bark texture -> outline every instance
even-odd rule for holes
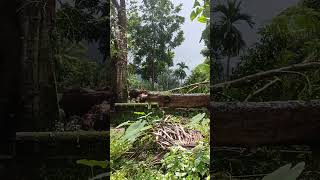
[[[50,39],[53,34],[54,29],[55,9],[55,0],[42,0],[40,1],[21,1],[21,6],[19,10],[22,26],[22,30],[23,48],[21,57],[23,65],[23,87],[24,91],[23,95],[24,105],[24,121],[21,122],[19,130],[31,130],[35,131],[52,129],[54,121],[58,119],[57,95],[54,78],[53,53],[53,45]]]
[[[242,103],[210,102],[211,119],[211,139],[215,145],[243,145],[253,146],[258,145],[289,144],[308,144],[317,143],[316,139],[320,137],[320,99],[311,101],[261,102],[244,102]]]
[[[129,95],[131,100],[135,100],[139,102],[157,103],[160,107],[177,108],[198,108],[207,107],[209,106],[210,96],[209,94],[197,93],[199,94],[175,94],[163,92],[150,91],[140,90],[130,90]]]
[[[127,25],[126,8],[126,4],[125,0],[112,0],[112,3],[117,13],[117,18],[116,25],[113,25],[114,29],[115,27],[113,38],[114,36],[115,47],[118,55],[112,54],[113,57],[112,57],[115,69],[115,74],[111,75],[114,76],[114,90],[117,96],[118,101],[126,101],[127,99],[127,53],[128,49],[127,44]]]

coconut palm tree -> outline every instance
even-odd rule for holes
[[[235,25],[236,24],[242,21],[248,24],[252,29],[255,23],[253,21],[251,16],[247,14],[241,12],[241,1],[233,0],[228,0],[226,4],[219,4],[214,8],[214,12],[220,14],[219,18],[217,22],[217,28],[213,35],[216,40],[217,38],[219,42],[221,42],[223,56],[227,56],[227,80],[229,77],[230,61],[231,57],[237,56],[239,53],[246,45],[243,39],[242,34]]]
[[[174,73],[180,80],[180,84],[182,84],[182,80],[186,78],[187,74],[186,75],[185,69],[189,69],[189,67],[183,62],[179,62],[181,63],[177,63],[178,69],[176,69]]]

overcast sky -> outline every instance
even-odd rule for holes
[[[203,42],[199,43],[201,36],[202,32],[205,28],[205,24],[200,23],[195,20],[196,21],[192,21],[190,20],[190,16],[192,9],[192,8],[194,1],[192,0],[172,0],[173,3],[177,5],[178,4],[182,3],[183,5],[182,9],[180,13],[181,16],[185,17],[185,22],[183,26],[182,27],[183,32],[184,30],[184,35],[185,39],[181,46],[177,47],[175,50],[175,55],[176,53],[174,60],[175,64],[179,62],[184,61],[189,68],[188,75],[194,67],[204,61],[204,58],[200,53],[204,46]]]
[[[253,17],[254,22],[256,23],[254,29],[251,29],[247,24],[241,23],[237,25],[237,26],[241,32],[245,41],[248,47],[252,46],[251,45],[259,40],[259,38],[257,34],[258,29],[262,27],[271,22],[272,18],[276,16],[281,12],[287,8],[295,5],[300,1],[298,0],[242,0],[242,12],[249,14]],[[236,57],[231,59],[231,67],[233,66],[234,67],[238,63],[240,58]],[[225,0],[217,0],[216,2],[218,3],[225,2]],[[227,61],[222,61],[225,62]]]
[[[176,5],[183,4],[182,10],[180,13],[181,16],[185,17],[185,22],[182,27],[184,34],[185,39],[181,46],[178,47],[174,50],[176,55],[175,54],[174,62],[175,64],[182,61],[186,63],[186,64],[190,69],[187,74],[190,74],[191,70],[197,65],[203,62],[204,58],[199,52],[204,48],[204,44],[199,42],[202,32],[206,25],[195,21],[191,21],[189,17],[193,7],[194,0],[171,0]],[[240,24],[239,27],[248,46],[248,47],[254,43],[258,41],[258,37],[256,33],[258,29],[271,21],[274,16],[275,16],[285,9],[296,4],[300,0],[242,0],[243,12],[247,13],[253,16],[256,25],[254,29],[250,29],[246,24]],[[238,58],[234,58],[233,63],[236,63]],[[216,0],[216,2],[223,2],[226,0]]]
[[[174,59],[175,63],[183,61],[192,69],[197,65],[203,62],[203,57],[200,53],[204,46],[203,43],[199,43],[200,37],[205,25],[200,23],[196,21],[191,21],[189,17],[191,12],[194,1],[192,0],[171,0],[175,4],[183,3],[183,7],[180,14],[185,18],[185,22],[182,28],[185,34],[185,40],[182,45],[176,48],[175,51],[176,55]],[[239,28],[243,35],[248,47],[257,42],[259,38],[257,34],[257,30],[265,25],[271,21],[274,16],[275,16],[285,9],[298,3],[299,0],[242,0],[243,12],[247,13],[253,16],[253,18],[256,23],[255,29],[250,29],[247,25],[243,24],[239,24]],[[238,58],[234,58],[234,64],[236,64]],[[215,2],[222,2],[226,0],[218,0]]]

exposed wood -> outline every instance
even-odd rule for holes
[[[219,91],[220,91],[225,88],[232,87],[238,87],[244,84],[250,83],[250,82],[263,79],[265,78],[274,76],[286,73],[286,74],[290,71],[299,71],[315,69],[319,69],[320,67],[320,63],[318,62],[312,62],[308,63],[304,63],[296,64],[290,66],[284,67],[278,69],[274,69],[267,71],[261,72],[247,76],[237,79],[221,83],[216,84],[211,86],[210,87],[212,93]]]
[[[317,143],[316,139],[320,137],[320,100],[315,100],[311,101],[262,102],[211,102],[210,105],[212,128],[211,138],[215,145],[246,145],[250,146],[261,145],[286,144],[308,144]]]
[[[137,107],[152,108],[157,108],[158,106],[158,104],[156,103],[115,103],[114,106],[117,111],[117,109],[126,108],[133,108]]]
[[[208,94],[162,94],[150,93],[150,91],[148,95],[145,99],[146,102],[154,102],[158,103],[160,107],[177,108],[197,108],[206,107],[209,105],[209,101],[210,95]]]
[[[136,99],[140,102],[145,103],[145,102],[150,103],[157,103],[160,107],[177,108],[199,108],[206,107],[209,105],[209,101],[210,95],[208,94],[201,93],[195,94],[197,93],[191,94],[173,94],[165,91],[165,92],[152,91],[140,90],[131,90],[129,94],[130,95],[130,99]]]
[[[65,112],[67,116],[73,115],[77,115],[81,116],[88,112],[91,108],[91,107],[95,105],[100,104],[104,101],[111,102],[113,102],[113,95],[112,91],[108,91],[104,90],[100,91],[96,91],[91,89],[83,88],[74,88],[68,90],[64,92],[61,98],[60,103],[61,107]]]

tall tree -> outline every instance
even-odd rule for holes
[[[179,78],[172,69],[167,66],[166,67],[157,77],[157,84],[158,90],[164,90],[162,91],[169,90],[175,88],[179,86]]]
[[[116,14],[116,18],[113,18],[112,23],[112,59],[115,66],[115,82],[114,86],[117,97],[119,101],[125,101],[127,97],[127,63],[128,65],[127,58],[127,53],[128,49],[127,44],[127,25],[128,27],[126,12],[126,4],[125,0],[119,0],[119,2],[116,0],[112,0],[113,8],[113,9]]]
[[[176,69],[174,73],[175,73],[175,74],[180,80],[180,84],[182,84],[182,80],[186,78],[187,76],[186,71],[185,73],[185,69],[189,69],[189,67],[183,62],[179,62],[181,63],[177,63],[178,68]]]
[[[109,46],[109,38],[110,28],[105,24],[109,23],[109,17],[110,13],[109,2],[104,0],[93,0],[89,1],[75,0],[59,0],[58,3],[60,7],[57,12],[57,22],[56,20],[58,34],[62,43],[67,39],[73,42],[79,42],[83,40],[90,42],[95,42],[99,43],[99,48],[100,52],[104,55],[104,59],[106,59],[108,55],[110,47]]]
[[[222,48],[222,53],[227,56],[227,79],[229,78],[230,62],[231,57],[237,56],[241,50],[245,47],[245,41],[244,41],[241,33],[235,25],[236,24],[242,21],[246,22],[253,29],[254,23],[251,16],[245,13],[241,13],[241,1],[233,0],[228,0],[226,4],[220,4],[216,5],[213,9],[216,13],[220,14],[222,16],[219,16],[216,28],[211,29],[215,31],[210,33],[214,34],[212,38],[219,42],[216,44],[221,44]]]
[[[150,80],[153,88],[154,88],[158,74],[164,70],[168,66],[173,66],[173,60],[174,54],[172,50],[181,44],[184,39],[183,32],[180,28],[184,21],[184,17],[177,15],[181,10],[182,5],[175,6],[170,0],[143,0],[142,4],[137,12],[130,15],[130,19],[135,21],[135,23],[130,23],[130,34],[132,46],[130,50],[134,57],[133,63],[138,67],[137,73],[142,75],[142,78],[146,80]]]

